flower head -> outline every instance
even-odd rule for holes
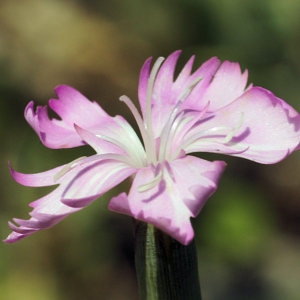
[[[189,154],[196,152],[209,152],[220,153],[241,157],[265,164],[275,163],[283,159],[299,147],[300,118],[298,113],[289,105],[264,88],[247,85],[247,71],[242,73],[239,64],[226,61],[222,63],[215,57],[208,60],[196,70],[192,71],[194,56],[189,60],[175,79],[174,74],[180,50],[170,55],[165,61],[160,57],[151,68],[151,58],[147,60],[141,70],[138,91],[141,114],[129,98],[124,95],[120,98],[128,107],[134,116],[142,138],[142,141],[128,122],[120,116],[111,117],[96,102],[92,102],[73,88],[63,85],[56,88],[58,99],[50,99],[48,105],[61,119],[49,119],[46,107],[39,106],[35,109],[32,101],[25,108],[25,118],[35,131],[44,145],[50,148],[69,148],[88,144],[95,150],[95,154],[89,157],[81,157],[69,163],[45,172],[34,174],[21,174],[10,167],[14,180],[23,185],[35,187],[57,185],[55,190],[30,204],[33,209],[28,220],[15,219],[8,224],[13,231],[5,241],[9,243],[17,241],[38,231],[52,226],[70,214],[83,208],[127,178],[132,177],[132,184],[128,193],[122,193],[110,200],[109,206],[111,210],[129,215],[139,220],[151,223],[184,244],[188,244],[193,238],[194,232],[190,222],[190,217],[196,217],[209,197],[215,192],[225,165],[223,161],[206,161]]]

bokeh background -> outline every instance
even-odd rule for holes
[[[130,114],[117,98],[124,93],[136,101],[139,68],[148,56],[166,56],[176,49],[183,49],[181,63],[193,54],[197,54],[197,64],[213,56],[240,62],[243,68],[249,68],[251,82],[269,89],[300,110],[300,59],[300,0],[172,0],[149,1],[127,0],[94,1],[89,0],[0,0],[0,132],[1,136],[0,185],[0,234],[3,239],[9,232],[7,221],[14,217],[27,218],[29,210],[27,204],[48,192],[47,188],[33,189],[20,186],[11,179],[7,166],[8,159],[17,170],[30,173],[43,171],[92,152],[86,147],[72,150],[49,150],[42,146],[34,132],[23,119],[23,110],[28,101],[33,100],[44,105],[54,94],[53,87],[64,82],[75,87],[91,99],[97,100],[110,114],[122,114],[131,119]],[[300,289],[300,153],[296,153],[277,165],[267,166],[236,158],[223,157],[229,164],[217,191],[194,222],[199,255],[199,267],[204,300],[270,300],[299,300]],[[138,299],[133,259],[132,219],[110,212],[106,208],[109,198],[119,192],[116,188],[84,210],[71,216],[55,227],[12,245],[0,244],[0,298],[7,300],[51,300]],[[127,188],[126,182],[121,188]]]

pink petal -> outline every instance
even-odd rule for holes
[[[54,185],[59,183],[60,182],[55,180],[55,176],[60,173],[62,169],[66,167],[66,165],[63,165],[47,171],[39,173],[33,174],[27,174],[21,173],[13,169],[9,162],[9,168],[12,176],[15,181],[25,186],[36,187],[49,186]]]
[[[155,137],[159,136],[162,128],[171,112],[174,107],[174,101],[176,101],[176,95],[171,93],[174,77],[175,67],[181,51],[177,51],[168,56],[167,58],[163,63],[160,68],[156,76],[153,87],[153,90],[150,91],[151,95],[151,100],[153,129]],[[146,107],[148,88],[151,70],[151,58],[144,63],[141,71],[140,76],[138,92],[141,109],[143,117],[146,119]]]
[[[192,71],[195,58],[195,55],[194,55],[190,57],[190,58],[184,66],[177,77],[175,81],[179,86],[181,86],[185,85],[186,82],[190,79]],[[172,77],[174,77],[174,74],[172,74]],[[177,53],[179,52],[174,52]],[[181,53],[180,51],[179,54]],[[196,72],[193,74],[194,75]]]
[[[194,233],[190,221],[190,216],[195,217],[202,208],[208,198],[213,194],[216,189],[219,178],[225,167],[225,163],[220,161],[210,162],[191,156],[186,157],[173,161],[166,165],[163,170],[163,179],[154,187],[144,191],[140,191],[140,188],[154,179],[153,169],[149,167],[139,170],[134,180],[131,188],[128,197],[123,193],[116,197],[111,199],[109,206],[111,210],[130,215],[137,219],[150,223],[164,231],[182,243],[186,245],[193,239]]]
[[[81,138],[84,141],[92,147],[96,152],[100,154],[103,153],[120,153],[125,154],[124,149],[123,149],[112,143],[107,141],[102,138],[97,136],[96,134],[84,129],[80,127],[76,124],[74,124],[74,127],[77,133]]]
[[[106,159],[98,155],[87,158],[83,158],[74,164],[64,165],[65,170],[61,168],[56,168],[59,172],[55,175],[54,169],[40,174],[47,180],[40,179],[41,183],[51,182],[50,178],[53,174],[60,184],[55,190],[43,197],[29,204],[33,208],[30,220],[13,219],[17,225],[10,223],[10,227],[14,232],[4,241],[8,243],[14,242],[30,235],[39,230],[45,229],[53,226],[71,214],[83,208],[95,200],[101,195],[134,173],[135,169],[129,167],[123,163],[109,159]],[[39,181],[37,178],[38,174],[26,175],[18,173],[15,177],[24,184],[36,186]]]
[[[111,189],[130,176],[136,172],[136,169],[130,167],[124,163],[108,159],[104,159],[91,165],[87,165],[86,167],[82,168],[80,172],[70,181],[64,192],[62,196],[62,202],[72,207],[83,207],[87,205],[103,194],[107,191]]]
[[[219,59],[213,57],[200,66],[196,71],[191,74],[194,58],[192,56],[181,71],[175,80],[175,70],[178,59],[180,55],[181,51],[175,51],[163,63],[155,79],[155,82],[152,93],[152,117],[153,129],[155,137],[159,136],[164,125],[178,102],[184,101],[183,108],[194,109],[202,109],[207,103],[207,101],[202,101],[201,98],[206,91],[220,63]],[[145,116],[148,83],[150,74],[150,66],[151,60],[147,60],[142,69],[140,77],[139,88],[139,99],[143,114]]]
[[[96,152],[100,154],[104,153],[117,154],[124,155],[132,158],[132,161],[137,161],[137,164],[141,164],[146,159],[145,156],[146,155],[142,144],[139,138],[136,133],[127,121],[121,117],[118,116],[113,119],[112,123],[110,119],[104,126],[102,126],[99,130],[95,129],[90,131],[80,127],[76,124],[74,126],[77,133],[85,142],[95,149]]]
[[[172,88],[175,78],[175,70],[178,59],[182,51],[176,51],[169,55],[163,63],[156,77],[154,86],[153,90],[152,101],[152,105],[160,107],[167,103],[168,104],[176,104],[176,95],[171,95]]]
[[[174,78],[175,67],[181,51],[176,51],[169,55],[166,59],[161,66],[156,76],[154,85],[152,93],[152,105],[160,107],[164,104],[171,104],[173,99],[170,99],[170,90],[171,90]],[[147,96],[149,79],[151,71],[151,64],[152,58],[147,59],[142,68],[140,74],[138,93],[141,109],[144,116],[146,107]]]
[[[241,71],[240,65],[237,63],[226,61],[222,63],[222,64],[215,74],[213,79],[205,92],[201,101],[203,106],[210,102],[210,110],[214,111],[229,104],[242,95],[246,87],[248,76],[247,69],[243,74]]]
[[[100,131],[103,127],[104,133],[111,124],[115,125],[116,121],[105,112],[96,102],[92,102],[76,90],[68,86],[63,85],[56,88],[55,90],[58,96],[58,99],[49,99],[49,107],[53,109],[61,119],[49,119],[47,111],[47,107],[37,107],[35,112],[33,102],[30,102],[25,109],[25,118],[37,133],[44,145],[50,148],[67,148],[79,146],[84,144],[80,137],[74,129],[74,124],[87,129],[97,128]]]
[[[35,131],[38,135],[41,141],[46,147],[53,148],[69,148],[78,146],[84,144],[80,138],[76,133],[71,127],[60,120],[54,119],[50,120],[48,116],[47,109],[46,105],[45,107],[38,106],[34,111],[34,104],[32,101],[26,106],[25,113],[25,117],[27,121]]]
[[[74,208],[69,207],[63,204],[60,200],[63,188],[59,187],[49,194],[41,198],[35,202],[33,211],[30,214],[32,217],[24,223],[26,226],[22,225],[22,220],[15,219],[15,223],[19,226],[15,229],[15,225],[11,223],[10,227],[14,231],[3,241],[7,243],[12,243],[24,238],[40,230],[52,227],[63,219],[70,214],[75,212],[79,210]]]
[[[207,105],[207,101],[202,99],[203,95],[206,93],[207,89],[211,82],[213,77],[215,74],[220,64],[220,60],[216,57],[212,57],[201,65],[195,72],[188,77],[182,77],[182,73],[185,70],[183,69],[174,83],[173,90],[176,90],[177,94],[181,93],[186,90],[190,89],[191,90],[184,102],[183,104],[183,108],[201,110]],[[192,89],[190,88],[197,79],[199,80]]]
[[[235,101],[217,111],[198,126],[194,128],[194,132],[211,132],[198,140],[194,143],[185,148],[185,152],[211,152],[227,154],[240,157],[267,164],[275,163],[283,159],[292,152],[299,146],[300,116],[293,108],[270,92],[260,87],[253,87],[246,92],[239,98]],[[226,134],[235,133],[230,141],[226,141]],[[223,128],[223,130],[218,130],[218,128]],[[214,127],[217,131],[213,132]],[[193,134],[192,130],[189,134]]]
[[[138,97],[142,113],[145,114],[146,104],[147,96],[148,84],[151,68],[152,57],[151,57],[147,59],[143,65],[140,72],[138,88]]]
[[[68,123],[71,127],[74,123],[74,120],[78,120],[77,124],[85,124],[89,127],[95,124],[99,121],[99,118],[108,117],[107,113],[95,102],[91,101],[75,89],[69,86],[65,85],[61,85],[57,87],[56,86],[55,91],[59,99],[49,99],[49,105],[53,111],[57,113],[64,121],[67,125]]]
[[[17,242],[26,237],[31,235],[31,233],[26,234],[22,233],[19,233],[14,231],[10,234],[9,234],[7,238],[2,241],[5,243],[13,243]]]

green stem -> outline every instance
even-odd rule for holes
[[[181,244],[166,234],[156,228],[152,225],[140,222],[137,222],[135,228],[135,256],[136,270],[141,300],[201,300],[200,283],[198,274],[197,257],[195,244],[193,240],[187,247]]]

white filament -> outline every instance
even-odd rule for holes
[[[163,57],[159,57],[154,64],[149,77],[147,89],[146,102],[145,120],[143,120],[140,114],[130,98],[124,95],[120,97],[120,100],[126,104],[130,110],[134,117],[141,133],[147,157],[147,162],[156,165],[157,163],[157,159],[156,148],[153,131],[152,124],[152,102],[153,90],[156,76],[164,59]]]
[[[159,154],[159,160],[163,160],[167,158],[167,157],[169,146],[172,142],[171,131],[175,131],[174,128],[177,128],[179,122],[178,121],[183,114],[183,112],[178,116],[177,116],[179,108],[181,104],[182,103],[178,103],[173,110],[170,116],[170,117],[162,130],[160,143]]]
[[[138,187],[138,191],[140,192],[144,192],[149,190],[158,185],[161,180],[163,177],[163,172],[164,171],[160,170],[159,174],[154,177],[150,182],[148,182],[145,184]]]
[[[244,112],[241,112],[241,115],[239,121],[236,126],[232,128],[232,130],[228,133],[223,142],[226,144],[230,142],[234,136],[241,127],[243,123],[244,119]]]
[[[152,138],[153,137],[152,126],[152,101],[153,91],[155,80],[156,77],[160,67],[164,59],[163,57],[159,57],[155,62],[150,74],[148,82],[147,92],[146,105],[146,128],[149,132],[149,134]]]
[[[72,169],[79,164],[79,162],[85,158],[87,157],[85,156],[81,156],[83,157],[78,158],[67,164],[56,174],[55,174],[53,179],[55,183],[56,182]]]
[[[179,97],[179,101],[181,101],[181,102],[185,100],[190,94],[193,90],[194,88],[203,78],[204,77],[200,76],[198,77],[194,80],[191,83],[180,95]]]
[[[124,102],[130,110],[135,119],[143,139],[144,145],[147,155],[147,160],[154,161],[156,160],[155,152],[152,150],[153,144],[150,139],[147,131],[144,125],[143,119],[135,106],[129,97],[128,97],[124,95],[120,97],[120,101]]]

